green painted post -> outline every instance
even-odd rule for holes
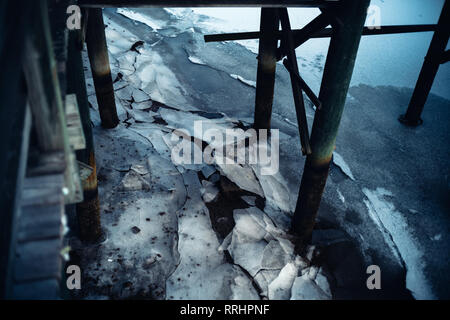
[[[256,98],[255,101],[254,128],[257,129],[265,129],[270,130],[271,124],[272,106],[273,102],[276,66],[276,53],[278,40],[277,39],[276,34],[279,29],[279,23],[278,10],[275,8],[261,8],[261,27],[260,25],[261,36],[259,42],[258,67],[257,72]]]
[[[322,108],[316,112],[311,135],[311,143],[312,153],[307,158],[303,174],[296,208],[292,225],[293,230],[299,237],[297,249],[302,249],[306,241],[308,241],[311,235],[327,178],[340,122],[344,107],[352,75],[368,7],[370,0],[343,0],[339,9],[335,13],[342,24],[335,27],[330,44],[322,81],[319,98],[322,103]]]

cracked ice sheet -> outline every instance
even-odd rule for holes
[[[264,193],[262,188],[255,175],[251,167],[247,165],[233,164],[222,164],[216,162],[219,168],[220,168],[221,174],[225,176],[233,182],[239,187],[244,190],[251,192],[260,196],[264,198]]]
[[[112,56],[116,56],[129,50],[133,45],[137,41],[138,41],[137,37],[128,30],[124,28],[107,17],[104,24],[108,26],[105,30],[106,37],[108,44],[108,50]]]
[[[142,123],[153,123],[155,119],[153,117],[149,112],[136,109],[128,107],[124,107],[128,114],[134,121]]]
[[[233,214],[236,225],[229,235],[225,238],[221,247],[223,251],[226,247],[233,259],[234,263],[242,267],[250,274],[261,289],[261,295],[271,298],[280,299],[289,299],[291,287],[297,274],[291,269],[294,268],[298,272],[303,260],[299,257],[295,258],[294,247],[287,234],[278,228],[267,215],[256,207],[252,207],[245,209],[238,209],[234,210]],[[287,273],[292,275],[288,276],[292,279],[286,282]],[[283,294],[279,294],[282,290]]]
[[[220,133],[225,134],[226,129],[233,129],[237,121],[229,118],[222,114],[216,114],[214,115],[221,118],[209,119],[198,114],[165,108],[161,108],[159,112],[162,118],[168,123],[168,127],[180,130],[182,129],[187,131],[191,137],[195,137],[196,139],[203,140],[208,143],[212,142],[208,137],[204,137],[204,133],[209,130],[212,129],[218,130]],[[197,121],[198,130],[195,130],[195,124]]]
[[[89,292],[91,298],[106,296],[119,299],[140,296],[163,299],[165,291],[165,282],[170,273],[174,271],[179,259],[176,248],[177,240],[177,222],[176,211],[185,203],[186,191],[182,178],[171,162],[160,157],[145,139],[119,125],[118,129],[107,130],[95,129],[97,163],[99,170],[99,191],[101,199],[102,222],[107,240],[100,244],[82,248],[82,267],[87,279],[85,285]],[[124,161],[124,169],[128,167],[133,169],[126,174],[111,168],[111,163],[120,163]],[[143,182],[152,189],[141,188]],[[129,185],[133,188],[123,188]]]
[[[291,300],[327,300],[331,299],[331,294],[328,282],[325,277],[322,273],[318,273],[316,277],[311,277],[311,274],[306,273],[299,277],[296,277],[293,283],[291,291]]]
[[[287,183],[279,171],[277,173],[270,175],[261,175],[261,165],[251,165],[256,176],[262,188],[265,197],[267,202],[266,205],[268,205],[285,212],[293,212],[296,204],[295,199],[290,196],[290,192],[288,188]]]
[[[190,106],[185,97],[186,92],[174,73],[172,72],[159,54],[147,44],[140,47],[140,54],[137,55],[135,64],[134,64],[136,71],[129,78],[135,88],[138,88],[145,92],[152,100],[176,107],[182,110],[196,110],[196,108]]]
[[[412,293],[416,299],[435,299],[429,283],[424,274],[424,254],[418,246],[413,236],[408,229],[408,225],[404,216],[395,207],[393,203],[384,198],[393,196],[391,192],[382,188],[378,188],[374,190],[363,188],[363,192],[368,199],[364,201],[368,209],[369,214],[384,235],[386,241],[391,248],[395,256],[403,261],[406,268],[406,286]]]
[[[151,123],[133,123],[128,129],[138,134],[149,142],[162,157],[168,160],[171,160],[171,150],[165,141],[165,135],[171,134],[169,129],[164,128],[160,125]]]
[[[223,252],[219,251],[219,243],[216,235],[212,228],[208,210],[202,200],[200,193],[201,186],[196,172],[190,170],[185,172],[183,176],[189,196],[183,208],[178,211],[178,228],[179,236],[178,249],[180,256],[180,263],[175,271],[166,282],[167,298],[172,299],[212,300],[217,299],[260,299],[256,291],[251,285],[251,282],[239,268],[226,262]]]
[[[134,11],[134,10],[123,8],[118,8],[116,12],[128,18],[145,24],[151,28],[156,31],[165,27],[167,23],[164,21],[158,20],[152,17],[153,18],[151,18],[147,16],[143,13]]]
[[[119,68],[118,68],[121,73],[127,76],[129,76],[133,74],[136,70],[135,65],[137,57],[140,54],[134,51],[126,51],[128,52],[122,54],[116,58]]]
[[[291,197],[285,180],[279,171],[269,174],[263,174],[263,167],[266,171],[269,166],[258,164],[231,164],[221,163],[215,156],[216,163],[222,174],[226,176],[243,190],[249,191],[265,198],[267,202],[266,205],[270,206],[276,210],[278,209],[285,212],[293,212],[296,204],[295,199]],[[249,154],[249,147],[245,147],[241,143],[246,135],[238,136],[237,149],[237,153],[243,156],[247,162],[248,158],[245,154]],[[254,150],[268,154],[267,146],[260,143]],[[233,159],[235,151],[225,150],[230,152],[224,155],[229,159]],[[271,162],[278,160],[271,157]]]
[[[190,136],[210,144],[211,147],[217,150],[223,150],[226,140],[221,143],[208,137],[204,136],[204,132],[210,129],[217,130],[218,133],[225,134],[227,129],[232,129],[234,124],[232,120],[226,117],[222,117],[217,119],[209,119],[190,112],[184,112],[164,108],[160,110],[161,117],[167,122],[169,127],[176,129],[183,129]],[[214,159],[222,174],[238,185],[242,189],[254,193],[263,197],[264,193],[251,167],[245,164],[242,165],[233,163],[227,164],[217,159],[222,155],[216,152]],[[166,143],[172,148],[178,143],[173,141],[171,136],[167,135],[165,138]],[[237,134],[238,143],[243,141],[247,135],[243,135]],[[201,125],[197,131],[194,125],[195,121],[201,121]],[[192,144],[191,148],[199,148],[196,144]],[[182,164],[184,167],[193,165]],[[191,154],[196,154],[193,150]],[[201,150],[198,151],[202,154]]]
[[[100,171],[103,167],[123,172],[128,171],[133,164],[140,164],[137,159],[146,159],[145,157],[153,149],[147,140],[135,133],[129,130],[126,130],[123,124],[119,124],[116,128],[107,130],[97,127],[93,128],[96,149],[97,170]]]

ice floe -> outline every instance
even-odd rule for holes
[[[386,242],[391,248],[394,255],[406,266],[406,286],[412,293],[416,299],[433,299],[434,297],[429,283],[424,274],[424,267],[423,260],[424,254],[418,246],[413,236],[408,229],[408,225],[406,219],[401,212],[397,211],[393,203],[387,200],[386,197],[393,197],[393,194],[388,190],[381,188],[374,190],[363,188],[363,192],[367,198],[364,202],[372,219],[383,233]]]
[[[341,155],[336,152],[333,152],[333,163],[339,167],[343,172],[345,174],[352,180],[354,181],[355,179],[350,168]]]
[[[229,75],[234,79],[238,80],[247,85],[252,87],[256,88],[256,81],[254,81],[246,79],[239,75],[233,74]]]
[[[137,12],[135,10],[124,8],[119,8],[118,7],[117,12],[122,15],[133,20],[138,21],[145,24],[151,28],[156,31],[157,30],[162,29],[166,24],[166,22],[157,20],[155,18],[151,18],[147,16],[143,13]]]
[[[205,65],[207,64],[203,62],[200,58],[192,56],[189,56],[188,58],[190,62],[195,63],[193,64]]]

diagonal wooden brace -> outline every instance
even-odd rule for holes
[[[296,78],[293,71],[290,75],[297,118],[302,151],[303,155],[308,155],[312,153],[311,149],[305,108],[303,98],[302,91]],[[298,73],[298,66],[290,22],[288,14],[287,8],[280,8],[279,12],[282,28],[284,35],[283,43],[286,49],[287,59],[292,67],[292,69]]]
[[[294,74],[296,80],[301,88],[305,93],[314,105],[316,106],[317,110],[321,110],[321,103],[319,99],[318,98],[300,75],[299,73],[294,70],[287,59],[283,59],[283,63],[287,70],[292,74]]]

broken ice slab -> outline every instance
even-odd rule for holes
[[[264,197],[266,198],[267,204],[272,206],[276,209],[279,209],[286,212],[293,212],[296,204],[294,198],[290,196],[290,191],[285,180],[279,171],[272,175],[265,175],[261,174],[261,166],[256,164],[251,166],[260,184],[263,191]]]
[[[261,270],[255,275],[254,280],[257,284],[261,290],[261,296],[268,298],[268,287],[270,283],[277,278],[281,270],[279,269],[277,270]]]
[[[133,164],[130,169],[141,175],[145,175],[149,173],[147,166],[138,164]]]
[[[129,31],[110,19],[104,22],[108,26],[105,30],[106,38],[108,42],[108,49],[112,56],[119,56],[124,53],[129,52],[129,50],[135,41],[137,40],[135,36]]]
[[[130,77],[135,87],[144,91],[151,99],[180,109],[191,110],[196,108],[190,107],[185,95],[185,90],[182,85],[178,80],[175,74],[168,66],[168,65],[159,54],[148,45],[144,44],[140,49],[140,53],[136,58],[134,65],[137,71],[133,74],[134,78]]]
[[[322,290],[314,281],[309,278],[307,274],[301,276],[296,278],[292,286],[291,295],[291,300],[327,300],[332,299],[330,295]]]
[[[153,123],[155,119],[151,116],[149,112],[136,109],[135,109],[132,107],[125,107],[125,109],[130,117],[136,121],[137,122]]]
[[[262,269],[280,269],[286,264],[293,259],[293,245],[289,240],[282,238],[283,232],[277,228],[265,214],[257,208],[252,207],[247,209],[238,209],[234,210],[233,214],[235,222],[235,226],[231,234],[231,241],[228,247],[228,250],[235,263],[247,270],[253,277]]]
[[[132,92],[133,88],[130,86],[126,86],[116,91],[115,92],[115,96],[120,99],[128,101],[132,101]]]
[[[141,90],[137,89],[134,89],[132,93],[133,100],[137,103],[140,103],[151,100],[150,99],[150,96],[146,94],[146,93]]]
[[[258,295],[253,287],[249,285],[251,281],[246,281],[239,277],[246,277],[245,273],[237,267],[227,263],[223,252],[219,251],[219,243],[216,235],[212,228],[208,210],[203,201],[200,194],[201,185],[196,172],[188,169],[183,175],[189,197],[184,206],[178,213],[178,231],[179,235],[178,250],[180,254],[180,263],[175,271],[167,281],[167,298],[172,299],[257,299]]]
[[[279,274],[276,279],[271,282],[268,287],[268,296],[270,300],[287,300],[291,298],[291,289],[297,276],[299,269],[299,264],[295,261],[291,261],[282,268]]]
[[[121,183],[123,192],[124,191],[129,191],[146,190],[146,191],[150,190],[150,184],[138,173],[133,170],[130,170],[124,177]]]
[[[332,296],[330,285],[327,276],[326,276],[324,271],[323,268],[320,268],[319,271],[316,276],[315,281],[315,282],[320,289],[327,295],[330,300]]]
[[[232,241],[228,249],[232,258],[233,258],[234,263],[242,267],[253,277],[262,269],[262,265],[261,267],[265,247],[267,246],[267,242],[263,240],[247,242],[241,242],[237,237],[233,235]]]
[[[124,75],[128,76],[132,74],[136,71],[135,66],[136,56],[137,58],[138,53],[133,51],[129,51],[124,54],[118,57],[117,59],[119,63],[120,69],[120,73],[121,71]]]
[[[225,116],[217,119],[211,119],[204,117],[197,113],[171,109],[161,108],[159,111],[162,118],[168,123],[168,127],[173,129],[186,130],[190,136],[208,143],[215,142],[212,138],[203,134],[211,129],[215,129],[222,134],[226,132],[226,129],[233,129],[236,123],[231,119]],[[245,138],[244,135],[241,139]]]
[[[210,165],[207,165],[203,167],[201,171],[202,171],[203,176],[207,179],[215,172],[216,172],[216,168],[215,167]]]
[[[264,249],[262,261],[261,265],[262,269],[269,270],[278,270],[283,268],[292,258],[292,256],[286,252],[278,240],[271,240]]]
[[[164,137],[167,133],[160,126],[156,124],[146,123],[136,123],[129,127],[129,131],[130,130],[138,134],[149,142],[153,147],[160,155],[166,159],[170,160],[170,155],[171,151],[168,147],[164,140]]]

